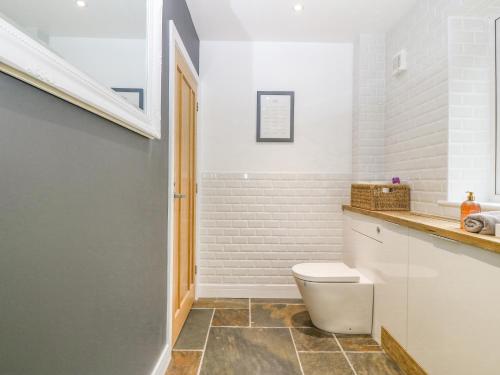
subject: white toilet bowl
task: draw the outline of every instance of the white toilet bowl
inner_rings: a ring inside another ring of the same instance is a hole
[[[348,267],[343,263],[304,263],[292,266],[292,271],[299,289],[312,321],[315,326],[325,331],[338,333],[361,334],[371,334],[372,328],[373,302],[373,283],[356,270]]]

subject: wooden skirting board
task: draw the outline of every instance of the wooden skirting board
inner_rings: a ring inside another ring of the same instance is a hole
[[[348,205],[344,205],[343,210],[380,219],[420,231],[453,240],[461,243],[497,253],[500,253],[500,238],[492,236],[475,234],[461,229],[459,221],[445,218],[406,211],[371,211],[353,207]]]
[[[406,351],[390,334],[383,326],[381,332],[381,339],[383,348],[386,352],[399,366],[407,375],[428,375],[427,373]]]

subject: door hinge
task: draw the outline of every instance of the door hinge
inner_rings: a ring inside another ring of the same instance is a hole
[[[199,109],[199,102],[197,102],[196,105],[196,110],[198,113]]]
[[[195,275],[197,275],[198,271],[197,265],[195,265]]]
[[[198,183],[196,183],[195,186],[195,191],[197,195],[198,193]]]

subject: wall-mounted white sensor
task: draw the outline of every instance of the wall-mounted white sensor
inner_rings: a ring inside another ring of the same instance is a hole
[[[407,70],[407,52],[404,48],[394,56],[392,60],[392,72],[394,76],[396,76],[402,73]]]

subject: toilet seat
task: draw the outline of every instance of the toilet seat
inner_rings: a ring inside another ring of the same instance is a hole
[[[357,270],[350,268],[343,263],[305,263],[301,264],[298,264],[292,267],[292,271],[295,277],[302,280],[311,282],[334,283],[359,283],[360,279],[360,274]]]

